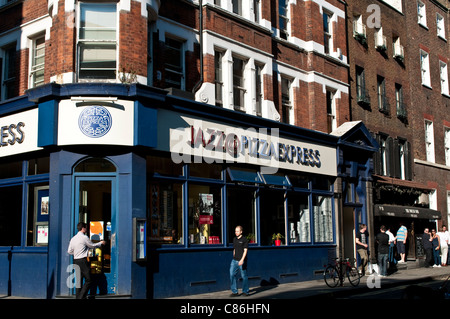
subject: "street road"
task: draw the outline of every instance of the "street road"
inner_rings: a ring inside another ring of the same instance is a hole
[[[444,298],[450,301],[450,294],[449,296],[439,293],[440,289],[439,289],[443,284],[445,280],[433,280],[414,285],[406,285],[384,288],[373,288],[373,289],[361,291],[355,290],[355,294],[339,297],[336,299],[369,299],[435,299]],[[450,282],[447,288],[450,290]]]

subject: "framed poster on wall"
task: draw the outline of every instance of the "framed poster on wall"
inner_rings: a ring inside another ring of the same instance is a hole
[[[48,235],[49,213],[49,186],[43,186],[41,187],[36,187],[34,190],[35,211],[34,212],[35,236],[35,240],[34,245],[37,246],[48,245]]]

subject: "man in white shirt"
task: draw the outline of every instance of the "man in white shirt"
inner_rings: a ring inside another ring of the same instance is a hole
[[[446,266],[447,262],[448,251],[449,237],[449,233],[447,230],[446,226],[444,225],[442,228],[441,232],[438,233],[439,239],[440,237],[441,257],[441,262],[442,266]]]
[[[87,230],[87,226],[86,223],[80,222],[77,226],[78,232],[70,241],[68,249],[68,253],[74,256],[74,264],[79,267],[79,273],[75,274],[80,277],[80,286],[84,278],[85,282],[82,287],[76,286],[76,299],[86,299],[91,284],[90,269],[89,264],[87,260],[88,254],[89,249],[97,248],[105,244],[105,240],[94,244],[89,238],[86,234]]]

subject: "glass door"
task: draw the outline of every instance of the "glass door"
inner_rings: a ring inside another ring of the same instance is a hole
[[[95,295],[113,294],[116,293],[117,278],[116,271],[116,259],[117,251],[115,224],[116,226],[115,183],[115,177],[75,177],[75,227],[80,222],[85,222],[88,227],[87,234],[93,243],[105,240],[107,243],[99,248],[89,250],[89,258],[92,282],[90,294]]]

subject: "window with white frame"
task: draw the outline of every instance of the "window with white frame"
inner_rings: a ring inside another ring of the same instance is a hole
[[[32,40],[31,64],[30,75],[30,80],[29,87],[33,88],[38,86],[44,84],[45,57],[45,36],[42,36]]]
[[[233,56],[233,98],[234,110],[245,111],[245,95],[246,91],[245,86],[245,80],[244,76],[246,61],[238,57]]]
[[[426,156],[426,160],[430,162],[434,162],[435,161],[434,140],[434,135],[433,122],[428,120],[425,120],[425,136]]]
[[[380,167],[380,171],[381,175],[387,176],[388,175],[389,165],[389,150],[390,152],[388,145],[388,137],[384,135],[380,135],[380,162],[381,160]]]
[[[78,33],[78,76],[80,80],[88,80],[92,79],[99,80],[107,80],[116,79],[117,61],[116,57],[117,51],[117,3],[83,3],[80,3],[80,19]]]
[[[381,51],[387,50],[387,39],[385,35],[383,35],[383,29],[381,26],[379,29],[375,29],[375,48]]]
[[[257,23],[260,23],[261,17],[261,0],[253,0],[253,21]]]
[[[444,127],[444,144],[445,158],[446,166],[450,166],[450,128],[446,127]]]
[[[221,51],[217,51],[216,49],[214,57],[215,69],[215,105],[218,106],[223,107],[223,84],[224,86],[223,79],[223,52]]]
[[[263,91],[263,76],[262,71],[264,66],[263,65],[259,63],[255,63],[255,114],[258,116],[262,116],[262,111]]]
[[[424,3],[418,0],[417,5],[418,23],[424,26],[426,26],[427,25],[426,20],[426,8]]]
[[[428,194],[429,198],[429,209],[437,210],[437,191],[434,189]]]
[[[420,50],[420,59],[421,75],[422,85],[426,86],[431,87],[430,72],[429,59],[429,55],[426,51]]]
[[[438,13],[437,12],[436,17],[437,35],[443,39],[445,39],[445,26],[444,17]]]
[[[292,104],[291,89],[292,84],[292,80],[286,77],[282,76],[281,79],[281,120],[283,123],[292,124],[293,118],[291,115],[291,111],[293,106]]]
[[[15,69],[16,71],[16,43],[14,43],[2,48],[2,54],[3,62],[1,66],[3,68],[2,77],[2,82],[1,99],[7,99],[11,98],[15,96],[15,91],[16,85],[15,87],[16,74]]]
[[[232,0],[232,12],[239,15],[242,15],[242,0]]]
[[[354,16],[353,23],[353,34],[354,38],[364,44],[366,43],[367,34],[366,33],[366,27],[363,22],[363,18],[362,15],[357,15],[359,16]]]
[[[288,39],[289,33],[289,5],[288,0],[279,0],[278,6],[279,10],[278,14],[279,16],[279,23],[280,37],[284,39]]]
[[[324,10],[323,13],[323,21],[324,41],[324,54],[328,54],[332,53],[333,47],[333,38],[332,31],[333,33],[332,26],[332,18],[333,14],[330,12]]]
[[[441,61],[439,63],[440,73],[441,91],[442,94],[449,95],[449,91],[448,72],[447,65],[445,62]]]
[[[326,96],[327,116],[327,133],[330,133],[335,130],[337,126],[336,122],[336,104],[335,97],[336,93],[334,90],[327,88],[326,91]]]
[[[406,148],[407,148],[405,140],[398,140],[398,144],[399,166],[399,178],[403,180],[407,179],[406,178],[406,169],[407,165],[406,160],[406,152],[407,152]]]
[[[184,41],[168,36],[166,36],[165,43],[165,79],[166,87],[179,89],[184,90],[185,88],[185,81],[184,52]]]

